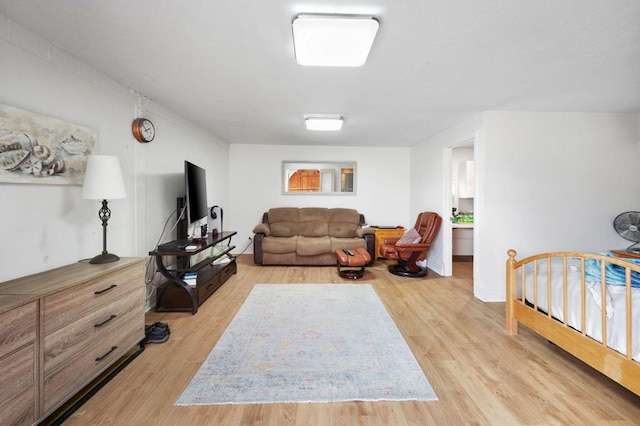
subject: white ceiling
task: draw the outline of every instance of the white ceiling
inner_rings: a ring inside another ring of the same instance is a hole
[[[285,0],[0,0],[0,12],[127,86],[205,128],[229,143],[378,146],[412,146],[481,110],[591,111],[596,112],[640,112],[640,1],[636,0],[370,0],[297,1]],[[297,13],[348,13],[377,15],[382,23],[367,63],[361,68],[332,68],[302,67],[295,62],[290,23]],[[304,114],[333,113],[346,117],[341,132],[311,132],[304,129]]]

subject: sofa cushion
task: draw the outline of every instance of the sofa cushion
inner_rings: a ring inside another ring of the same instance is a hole
[[[325,208],[301,208],[299,215],[299,231],[301,236],[310,237],[320,237],[328,235],[329,209]]]
[[[355,237],[353,238],[345,238],[331,237],[331,251],[333,254],[337,250],[349,249],[353,250],[357,248],[362,248],[366,249],[367,247],[365,240],[362,238]]]
[[[329,253],[333,253],[331,250],[331,240],[328,236],[320,237],[311,237],[299,236],[297,242],[296,247],[296,251],[297,255],[302,256],[311,256],[324,254]]]
[[[271,236],[269,237],[265,237],[262,242],[262,248],[263,252],[268,253],[282,254],[283,253],[295,253],[296,249],[297,236],[287,237],[275,237]]]
[[[360,217],[358,211],[354,209],[339,208],[335,208],[329,210],[329,218],[328,231],[330,236],[335,237],[339,237],[352,238],[357,236],[356,233],[360,223]]]
[[[299,235],[299,208],[271,208],[268,213],[268,218],[271,232],[271,236],[278,237],[290,237]]]
[[[295,252],[278,254],[276,253],[270,253],[266,252],[268,253],[264,253],[263,264],[268,265],[294,265],[298,264],[297,259]]]

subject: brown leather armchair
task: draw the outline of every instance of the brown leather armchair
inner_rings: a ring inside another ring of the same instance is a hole
[[[397,259],[398,263],[388,267],[390,273],[397,275],[407,277],[422,277],[426,276],[428,272],[427,267],[422,268],[415,263],[425,259],[430,247],[438,232],[443,219],[437,213],[431,212],[423,212],[418,215],[414,228],[409,229],[403,237],[399,238],[385,238],[380,248],[380,255],[386,259]]]

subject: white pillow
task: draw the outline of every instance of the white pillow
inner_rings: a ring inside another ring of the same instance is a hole
[[[411,228],[398,240],[396,244],[414,244],[420,242],[422,238],[415,228]]]

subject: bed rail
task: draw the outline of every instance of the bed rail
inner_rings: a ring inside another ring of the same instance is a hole
[[[627,259],[609,255],[580,252],[552,252],[539,254],[520,260],[516,259],[516,250],[507,251],[506,274],[506,333],[514,335],[518,333],[518,325],[521,324],[544,337],[634,392],[640,395],[640,295],[640,259],[631,261]]]

